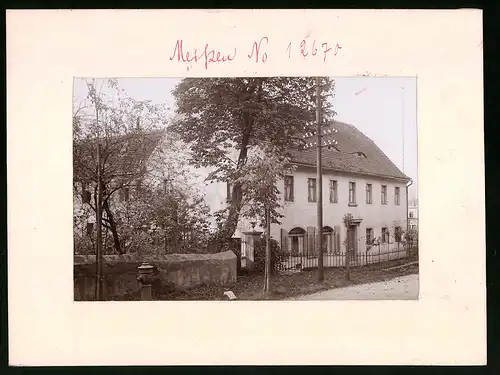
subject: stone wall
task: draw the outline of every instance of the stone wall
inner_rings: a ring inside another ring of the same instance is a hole
[[[170,290],[189,288],[204,284],[222,284],[235,282],[237,274],[237,257],[233,252],[227,251],[222,253],[210,254],[171,254],[154,257],[144,257],[129,254],[123,255],[104,255],[104,292],[106,300],[118,300],[137,293],[139,289],[137,267],[143,262],[147,262],[154,266],[155,281],[152,287],[153,295],[164,294]],[[96,267],[94,255],[74,255],[74,300],[93,300],[95,291],[95,275]]]

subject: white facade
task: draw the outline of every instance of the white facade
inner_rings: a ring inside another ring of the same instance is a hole
[[[407,202],[406,181],[352,174],[343,172],[325,171],[323,175],[323,227],[330,227],[334,233],[324,236],[327,252],[341,254],[346,252],[344,242],[347,232],[343,222],[344,215],[350,213],[354,220],[355,254],[362,254],[367,252],[367,246],[366,241],[367,229],[371,229],[370,234],[371,239],[379,238],[385,252],[399,249],[393,234],[394,226],[400,226],[402,230],[406,232]],[[281,225],[273,224],[271,228],[271,236],[280,243],[283,250],[292,251],[292,240],[289,232],[296,228],[301,228],[305,234],[311,234],[316,230],[317,222],[317,203],[308,200],[308,179],[316,179],[316,168],[297,168],[291,175],[293,179],[293,201],[284,201],[284,180],[279,183],[280,198],[284,206],[281,213],[285,216],[281,219]],[[251,243],[250,235],[244,233],[252,232],[251,220],[241,219],[234,237],[243,239],[242,253],[251,260],[252,256],[244,243]],[[219,183],[210,185],[209,201],[216,207],[221,207],[225,204],[226,184]],[[330,181],[337,181],[337,203],[330,202]],[[299,252],[303,252],[307,245],[303,236],[294,240],[294,246],[299,248]],[[355,204],[349,204],[349,187],[351,182],[355,182]],[[371,184],[371,203],[367,203],[367,184]],[[382,204],[382,186],[386,186],[386,204]],[[395,189],[399,187],[399,204],[396,204]],[[382,231],[384,227],[389,234],[386,239],[382,239]],[[254,230],[262,232],[261,224],[258,220]]]
[[[382,237],[382,228],[392,231],[395,225],[400,226],[405,230],[406,222],[406,183],[397,181],[331,171],[325,171],[322,178],[323,198],[323,226],[332,228],[340,237],[341,253],[346,251],[343,244],[346,234],[346,229],[343,223],[344,215],[350,213],[357,223],[355,227],[356,253],[366,252],[366,229],[370,227],[372,239]],[[271,232],[272,237],[282,241],[282,236],[298,227],[310,232],[317,224],[317,203],[308,201],[308,178],[316,178],[315,168],[307,169],[303,168],[294,172],[294,202],[285,202],[283,213],[284,217],[281,226],[273,225]],[[337,203],[330,202],[330,181],[337,181]],[[349,186],[352,181],[355,185],[355,204],[349,204]],[[371,204],[367,203],[366,184],[371,184]],[[382,204],[382,186],[386,186],[386,204]],[[399,187],[399,204],[395,203],[395,187]],[[284,182],[279,190],[283,191]],[[393,238],[389,238],[389,242],[393,242]]]

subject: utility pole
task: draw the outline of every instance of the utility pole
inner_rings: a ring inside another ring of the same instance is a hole
[[[96,228],[97,235],[96,248],[96,295],[97,293],[96,299],[102,302],[103,298],[103,277],[102,273],[103,269],[102,242],[102,187],[101,164],[101,149],[100,140],[98,136],[97,153],[97,162],[98,166],[97,171],[97,191],[96,220],[97,227]]]
[[[100,134],[99,127],[99,110],[98,108],[99,104],[96,92],[95,81],[92,85],[88,84],[89,90],[91,92],[95,107],[96,119],[97,152],[97,188],[96,211],[96,266],[96,300],[103,301],[103,269],[102,234],[102,177],[101,154]]]
[[[324,278],[323,249],[323,238],[322,234],[323,230],[323,207],[322,200],[323,202],[322,185],[322,139],[321,118],[320,77],[316,77],[316,117],[317,153],[317,190],[318,194],[317,199],[317,232],[318,236],[317,243],[318,265],[318,282],[322,282]]]
[[[402,172],[404,173],[405,166],[404,162],[405,158],[404,160],[405,145],[404,147],[405,141],[405,123],[404,119],[405,115],[404,98],[404,86],[403,84],[401,88],[402,92],[401,99],[401,103],[402,111],[401,109],[402,115]]]

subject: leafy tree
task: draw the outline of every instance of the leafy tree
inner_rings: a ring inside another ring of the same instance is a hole
[[[197,252],[205,251],[209,228],[208,220],[209,210],[204,202],[203,197],[192,195],[186,190],[179,190],[170,185],[167,191],[158,188],[145,190],[133,203],[133,212],[127,226],[129,230],[126,237],[131,242],[130,248],[136,251],[146,252],[175,253]]]
[[[262,182],[268,177],[273,183],[279,176],[281,168],[274,168],[265,172],[263,160],[257,154],[257,160],[251,165],[247,165],[253,152],[263,151],[268,159],[284,167],[288,150],[292,147],[300,146],[304,133],[312,131],[314,127],[309,126],[315,121],[315,79],[307,77],[255,77],[253,78],[186,78],[172,91],[176,100],[179,121],[173,126],[184,142],[188,143],[192,150],[191,163],[197,167],[210,167],[213,171],[208,180],[212,182],[229,182],[231,187],[231,199],[225,211],[217,213],[220,225],[214,241],[221,245],[227,243],[234,233],[244,205],[255,204],[260,207],[248,209],[249,215],[252,210],[262,211],[262,205],[266,204],[272,207],[272,218],[277,219],[277,191],[267,187],[263,188]],[[331,94],[334,86],[332,79],[322,78],[321,94],[323,98]],[[329,101],[323,100],[322,117],[325,121],[330,120],[334,114]],[[249,169],[260,173],[247,174]]]
[[[278,212],[281,205],[279,201],[279,196],[280,192],[277,185],[278,181],[284,178],[285,175],[294,169],[289,163],[289,158],[278,156],[277,151],[271,148],[272,144],[266,144],[259,148],[252,147],[245,165],[241,167],[239,176],[236,180],[242,187],[242,207],[241,216],[247,218],[262,218],[263,225],[265,228],[265,211],[267,207],[270,211],[271,215],[271,223],[279,223],[279,219],[283,216]]]
[[[97,144],[100,143],[101,159],[102,220],[104,236],[109,232],[113,240],[114,252],[122,254],[129,250],[161,248],[171,252],[170,245],[189,244],[188,238],[202,241],[206,231],[206,209],[202,197],[192,184],[193,178],[183,163],[184,154],[175,133],[164,131],[168,119],[166,107],[130,98],[119,88],[116,80],[104,80],[98,87],[98,81],[87,81],[88,98],[74,108],[73,123],[73,138],[74,194],[80,210],[75,215],[75,221],[81,225],[85,218],[95,215],[97,204],[98,165],[96,155]],[[93,238],[80,232],[78,238],[84,241]],[[175,232],[184,237],[181,242]],[[196,236],[185,234],[194,231]]]

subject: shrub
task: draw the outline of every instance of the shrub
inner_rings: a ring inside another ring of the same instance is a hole
[[[254,246],[254,263],[253,267],[256,272],[265,272],[266,248],[266,242],[265,238],[260,238],[262,239],[257,240]],[[282,251],[277,241],[272,238],[270,242],[271,246],[271,268],[273,273],[279,270],[283,269],[286,257],[286,253]]]
[[[75,230],[73,238],[74,238],[74,254],[83,255],[95,255],[95,248],[94,244],[93,244],[90,236],[86,236]]]

